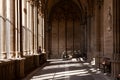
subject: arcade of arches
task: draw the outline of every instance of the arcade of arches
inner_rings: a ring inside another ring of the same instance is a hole
[[[120,30],[119,32],[120,28],[119,29],[120,23],[119,21],[120,17],[120,1],[118,0],[0,0],[0,80],[13,80],[18,78],[22,78],[35,69],[40,66],[42,66],[45,62],[46,64],[47,59],[60,59],[62,55],[63,51],[64,52],[72,54],[72,53],[77,50],[86,57],[86,61],[90,62],[93,58],[95,61],[95,66],[99,68],[101,67],[102,60],[105,58],[109,58],[111,74],[112,77],[116,77],[120,72]],[[41,46],[42,52],[42,54],[38,54],[37,50],[39,46]]]

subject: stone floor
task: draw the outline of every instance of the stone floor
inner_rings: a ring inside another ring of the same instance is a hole
[[[35,71],[30,74],[25,78],[22,80],[113,80],[113,79],[107,76],[103,75],[100,70],[93,67],[88,63],[84,62],[76,61],[75,59],[69,60],[64,61],[60,59],[52,59],[47,61],[49,62],[45,64],[44,67],[36,69]]]

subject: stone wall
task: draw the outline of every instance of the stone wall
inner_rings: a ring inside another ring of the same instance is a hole
[[[43,65],[46,61],[46,54],[40,54],[42,55],[38,55],[26,56],[25,58],[9,60],[0,60],[0,80],[16,80],[21,79],[27,75],[31,72],[38,67]]]
[[[104,0],[104,12],[103,10],[104,14],[104,56],[106,56],[112,58],[113,50],[113,0]]]
[[[81,50],[81,45],[82,47],[81,42],[82,39],[81,32],[82,27],[80,25],[79,21],[75,21],[73,25],[73,21],[67,20],[67,32],[65,32],[65,22],[64,20],[60,22],[54,21],[53,20],[52,27],[52,43],[51,41],[52,45],[51,48],[52,46],[52,55],[50,55],[54,58],[61,58],[62,52],[64,52],[66,49],[67,47],[67,51],[80,50]],[[83,35],[84,33],[84,32],[82,33]],[[58,25],[59,23],[59,27]],[[74,26],[74,30],[73,28]],[[82,43],[84,43],[83,41]]]
[[[93,10],[94,10],[93,13],[92,12],[90,16],[89,14],[87,18],[88,20],[87,25],[88,31],[88,35],[86,36],[90,37],[88,39],[87,50],[88,48],[88,60],[91,60],[91,58],[95,58],[96,60],[96,66],[100,67],[99,66],[101,65],[98,65],[102,62],[100,62],[103,57],[108,57],[112,59],[113,51],[113,0],[102,0],[104,1],[100,3],[99,4],[96,0],[93,5],[94,5]],[[90,8],[87,9],[90,10]]]

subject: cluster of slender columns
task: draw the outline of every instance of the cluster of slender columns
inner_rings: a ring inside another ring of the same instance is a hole
[[[112,59],[113,57],[112,64],[112,76],[116,77],[116,75],[117,77],[119,73],[120,75],[120,27],[119,29],[120,24],[119,20],[120,16],[120,6],[119,5],[120,1],[118,0],[114,0],[113,2],[114,6],[113,9],[114,7],[113,17],[114,15],[113,22],[114,23],[113,26],[114,26],[113,29],[113,37],[114,39],[113,40],[114,44],[113,47],[114,45],[113,52],[114,53]]]
[[[3,46],[6,44],[5,41],[5,36],[1,37],[4,33],[5,35],[5,27],[1,27],[1,26],[5,26],[5,13],[6,12],[2,11],[3,6],[4,7],[6,6],[2,4],[5,4],[5,0],[0,0],[1,5],[0,6],[0,45],[1,43],[0,48],[0,52],[3,53],[5,52],[5,46]],[[1,59],[2,58],[2,54],[0,54]],[[5,8],[4,10],[6,10]],[[4,45],[2,44],[4,43]]]
[[[42,15],[38,15],[38,8],[34,3],[34,5],[29,2],[27,1],[29,0],[0,0],[0,58],[3,59],[15,58],[19,58],[25,55],[30,55],[37,54],[37,50],[38,46],[42,46],[40,47],[44,48],[43,42],[44,37],[43,39],[44,32],[43,27],[44,27],[44,23],[43,18],[45,18],[40,16]],[[38,23],[39,20],[39,25]]]

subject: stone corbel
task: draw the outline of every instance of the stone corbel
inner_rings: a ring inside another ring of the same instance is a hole
[[[104,0],[97,0],[97,5],[100,10],[104,2]]]

